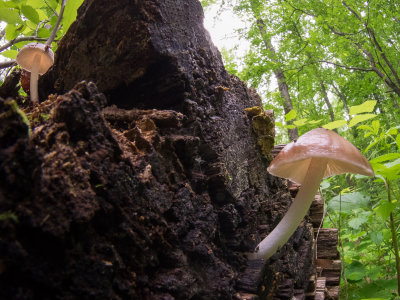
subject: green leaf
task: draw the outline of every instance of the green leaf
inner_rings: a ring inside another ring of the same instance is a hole
[[[6,211],[8,212],[4,212],[0,214],[0,221],[12,220],[17,223],[18,223],[18,218],[15,214],[10,211]]]
[[[285,115],[285,121],[287,122],[296,118],[297,114],[295,110],[291,110],[290,112]]]
[[[351,115],[360,114],[358,113],[372,112],[377,102],[376,100],[369,100],[367,101],[366,101],[362,104],[361,105],[351,106],[349,110],[349,114]]]
[[[400,153],[388,153],[375,158],[371,160],[370,161],[371,164],[379,163],[396,159],[400,158]]]
[[[361,281],[364,277],[364,273],[362,272],[353,272],[351,273],[347,275],[346,274],[346,278],[350,281],[356,282],[357,281]]]
[[[370,197],[362,194],[359,192],[352,192],[354,193],[350,193],[342,195],[338,195],[334,197],[330,200],[329,201],[327,206],[329,211],[338,211],[341,209],[342,212],[351,212],[356,209],[361,207],[362,208],[368,208],[370,200]]]
[[[36,24],[38,24],[40,20],[39,17],[39,16],[35,9],[30,6],[26,5],[22,5],[21,7],[21,11],[24,16],[29,20]]]
[[[371,240],[377,245],[383,244],[382,243],[384,239],[383,234],[381,231],[380,231],[376,232],[372,232],[370,235]]]
[[[294,125],[285,125],[284,127],[288,129],[293,129],[297,127]]]
[[[53,9],[56,9],[58,5],[58,4],[57,0],[49,0],[45,1],[47,2],[49,6]],[[70,0],[68,1],[66,2],[68,2],[72,1]],[[73,1],[75,0],[71,0]]]
[[[46,7],[44,6],[46,5],[45,2],[42,0],[29,0],[25,3],[28,5],[32,7],[37,9],[38,8]]]
[[[377,215],[378,216],[383,220],[387,220],[390,215],[391,212],[395,209],[396,205],[395,203],[387,202],[385,202],[374,209]]]
[[[371,126],[367,125],[360,125],[356,128],[358,129],[365,130],[373,132],[373,128]]]
[[[38,37],[44,38],[48,38],[50,36],[51,32],[51,31],[45,28],[40,28],[37,32]]]
[[[10,41],[11,40],[15,39],[18,36],[19,32],[17,29],[18,27],[13,24],[7,24],[6,28],[5,29],[5,35],[6,39]]]
[[[389,181],[393,180],[400,179],[400,174],[399,176],[400,170],[400,158],[397,159],[389,162],[385,164],[371,160],[371,165],[373,168],[377,178],[381,177],[384,178]],[[385,158],[385,155],[381,156]],[[380,160],[380,157],[376,158]],[[393,154],[389,154],[387,155],[391,155]]]
[[[377,280],[376,283],[378,285],[384,289],[387,290],[396,290],[397,288],[397,280],[395,279],[391,279],[387,280],[381,279],[382,280]]]
[[[352,127],[357,124],[364,121],[371,119],[376,117],[378,115],[372,114],[360,114],[362,115],[357,115],[353,117],[350,121],[348,126],[351,127]]]
[[[18,53],[18,51],[16,50],[6,50],[2,52],[1,51],[1,55],[7,58],[14,59],[15,59]]]
[[[400,159],[395,160],[384,165],[388,168],[385,175],[384,173],[384,175],[387,179],[388,180],[393,180],[400,179]]]
[[[347,121],[345,120],[336,120],[338,121],[334,121],[326,124],[321,127],[332,130],[343,126],[347,124]]]
[[[373,129],[373,133],[376,135],[378,135],[380,126],[380,121],[378,120],[373,120],[371,124]]]
[[[370,213],[368,211],[367,213],[369,214],[360,214],[348,221],[348,225],[352,228],[356,230],[357,230],[361,227],[360,226],[368,222],[368,217]]]
[[[397,128],[391,128],[385,133],[388,135],[397,135],[398,131]]]
[[[306,125],[308,120],[304,118],[305,119],[301,119],[293,122],[294,125],[298,127]]]
[[[77,10],[81,5],[83,1],[84,0],[71,0],[67,1],[64,12],[62,23],[64,32],[66,32],[72,23],[74,21],[75,21],[77,14]]]
[[[313,120],[308,122],[309,124],[316,125],[322,122],[322,119],[318,119],[320,120]]]
[[[368,152],[369,148],[370,149],[377,144],[378,144],[379,141],[378,140],[374,140],[371,144],[370,143],[364,151],[365,153]]]
[[[354,261],[349,265],[347,265],[345,270],[346,274],[346,278],[350,281],[359,281],[363,279],[366,273],[366,270],[365,265],[358,261]]]
[[[4,8],[0,8],[0,20],[3,21],[4,21],[9,24],[13,24],[22,23],[22,21],[17,11],[13,9]]]
[[[400,134],[398,134],[396,138],[396,142],[398,150],[400,151]]]

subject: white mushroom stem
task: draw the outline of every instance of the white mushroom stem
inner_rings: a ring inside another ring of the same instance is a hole
[[[312,158],[305,179],[300,188],[295,199],[284,217],[269,235],[263,240],[259,244],[256,248],[256,252],[249,254],[249,259],[268,259],[274,254],[285,244],[295,231],[307,213],[323,178],[326,169],[327,159]]]
[[[30,82],[30,89],[31,101],[34,102],[38,102],[38,86],[39,70],[41,58],[41,55],[37,54],[34,57],[33,63],[32,64]]]

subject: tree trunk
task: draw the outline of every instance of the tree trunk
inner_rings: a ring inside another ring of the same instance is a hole
[[[347,114],[348,117],[349,115],[349,108],[347,102],[347,100],[345,96],[336,85],[334,82],[332,85],[335,90],[338,97],[342,100],[345,110]]]
[[[283,105],[285,114],[289,113],[293,109],[293,105],[291,99],[288,86],[287,84],[285,75],[282,68],[278,67],[273,70],[274,74],[276,78],[281,96],[284,100]],[[270,40],[266,38],[265,23],[259,18],[257,18],[257,22],[264,44],[266,48],[271,54],[272,61],[278,64],[279,62],[276,57],[276,53],[274,48]],[[288,129],[288,136],[290,141],[294,141],[294,140],[298,139],[298,131],[297,127],[292,129]],[[288,121],[288,125],[292,125],[294,120]]]
[[[330,117],[332,123],[335,120],[334,113],[332,106],[328,97],[327,90],[326,92],[326,87],[323,81],[321,79],[320,83],[322,94],[324,101],[328,108],[328,110]]]
[[[59,44],[54,67],[40,81],[41,97],[45,102],[26,107],[25,113],[32,117],[30,136],[23,113],[14,108],[11,100],[0,101],[0,169],[0,263],[0,299],[232,299],[247,291],[239,279],[248,276],[246,252],[251,251],[283,216],[291,201],[284,181],[273,177],[266,172],[268,161],[262,154],[245,108],[262,105],[260,98],[242,82],[225,71],[220,55],[202,26],[203,12],[197,0],[134,1],[85,0],[78,12],[78,17]],[[254,293],[273,295],[278,286],[289,277],[288,293],[293,295],[294,290],[305,289],[313,269],[312,232],[305,221],[285,246],[271,260],[258,262],[259,272]],[[269,134],[273,136],[273,126],[268,122]]]

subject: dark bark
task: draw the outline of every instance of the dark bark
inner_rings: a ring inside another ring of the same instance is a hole
[[[348,106],[346,97],[336,85],[334,82],[332,85],[334,89],[335,90],[338,97],[342,100],[345,110],[347,114],[348,117],[349,115],[349,108]]]
[[[245,255],[278,223],[291,201],[284,182],[269,175],[266,170],[268,162],[262,154],[244,108],[261,105],[260,98],[235,77],[231,77],[224,69],[220,55],[202,25],[203,14],[200,3],[194,0],[134,1],[86,0],[79,10],[77,20],[60,42],[54,67],[40,81],[43,101],[50,92],[59,94],[39,104],[27,108],[26,113],[32,116],[32,133],[29,137],[23,118],[9,103],[0,102],[0,227],[0,299],[232,299],[242,291],[239,279],[246,275],[248,263]],[[259,268],[254,293],[273,295],[277,286],[289,278],[288,293],[293,296],[295,290],[306,288],[312,269],[312,234],[306,221],[280,252]],[[76,83],[82,80],[92,80],[97,84],[84,82]]]
[[[326,90],[326,87],[323,81],[321,80],[320,82],[321,90],[324,101],[328,108],[328,110],[330,117],[331,122],[333,122],[335,119],[334,112],[328,96],[328,94]]]

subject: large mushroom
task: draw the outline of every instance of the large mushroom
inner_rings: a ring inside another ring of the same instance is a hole
[[[322,179],[331,176],[346,173],[356,173],[368,176],[374,176],[373,169],[368,161],[355,146],[334,132],[327,129],[319,128],[310,131],[303,135],[296,141],[290,143],[284,147],[271,163],[268,169],[269,173],[276,176],[286,178],[294,182],[301,184],[300,190],[286,214],[272,232],[263,240],[258,245],[255,252],[249,254],[249,259],[267,259],[279,250],[288,240],[297,228],[309,209]]]
[[[48,69],[53,65],[54,61],[54,54],[52,50],[45,44],[37,43],[36,42],[25,45],[18,54],[16,58],[17,63],[24,69],[31,73],[30,78],[30,93],[32,102],[38,102],[38,82],[39,74],[41,75],[47,72]]]

